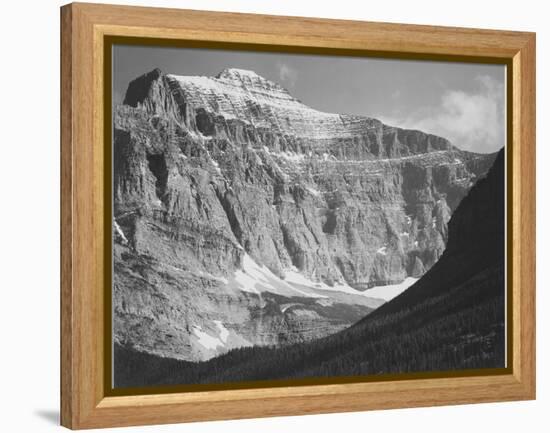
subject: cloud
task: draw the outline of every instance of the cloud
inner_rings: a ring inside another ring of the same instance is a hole
[[[294,87],[298,78],[298,74],[296,70],[284,63],[279,62],[277,65],[278,73],[280,80],[290,87]]]
[[[445,90],[437,107],[419,109],[404,119],[386,119],[389,123],[403,127],[417,129],[447,138],[456,146],[461,149],[484,153],[495,152],[505,144],[505,99],[504,84],[488,76],[476,76],[478,90],[471,92],[467,92],[460,90]]]

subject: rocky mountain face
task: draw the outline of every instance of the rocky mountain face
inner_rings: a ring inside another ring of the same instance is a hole
[[[502,151],[486,178],[479,181],[460,204],[449,223],[449,244],[441,258],[417,283],[352,326],[338,333],[304,343],[272,348],[254,347],[235,350],[205,362],[192,363],[167,359],[115,345],[115,385],[121,387],[180,384],[221,383],[318,377],[359,376],[409,372],[437,372],[457,370],[505,367],[505,291],[504,156]]]
[[[445,250],[450,216],[473,184],[486,173],[496,156],[462,152],[444,139],[418,131],[395,128],[368,117],[320,112],[301,103],[282,87],[250,71],[227,69],[214,78],[167,75],[157,69],[131,82],[123,104],[114,109],[114,287],[114,339],[118,345],[157,355],[192,361],[208,359],[235,347],[302,342],[332,334],[356,322],[392,296],[385,296],[384,287],[407,286],[433,266]]]
[[[457,370],[505,367],[505,280],[504,155],[501,151],[487,177],[477,182],[468,195],[460,204],[450,220],[448,246],[440,259],[421,279],[400,295],[385,304],[352,326],[338,333],[306,343],[272,348],[257,347],[235,350],[205,362],[193,363],[165,359],[115,345],[115,383],[117,387],[180,384],[216,383],[320,377],[355,376],[410,372],[439,372]]]

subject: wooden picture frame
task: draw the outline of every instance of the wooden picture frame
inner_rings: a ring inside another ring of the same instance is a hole
[[[256,15],[73,3],[61,8],[61,402],[61,425],[74,429],[322,413],[535,399],[535,37],[533,33]],[[508,228],[509,291],[512,300],[508,306],[510,325],[509,368],[499,374],[456,375],[445,377],[405,376],[399,380],[380,379],[361,382],[310,384],[185,392],[132,395],[113,395],[108,392],[109,382],[105,380],[106,359],[110,354],[106,339],[105,311],[111,305],[103,290],[107,280],[105,241],[110,232],[105,200],[105,171],[109,166],[104,149],[104,139],[111,120],[105,121],[103,107],[111,102],[105,92],[104,66],[109,60],[105,42],[112,37],[133,37],[145,39],[225,44],[253,47],[278,47],[287,51],[332,52],[351,52],[367,56],[464,61],[480,60],[508,65],[508,116],[509,170],[512,201],[508,204],[512,222]]]

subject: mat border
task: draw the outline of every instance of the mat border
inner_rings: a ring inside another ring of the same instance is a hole
[[[466,403],[535,399],[535,35],[531,33],[302,18],[74,3],[61,8],[61,338],[61,424],[70,428],[104,427],[364,410]],[[111,157],[111,135],[110,48],[112,43],[196,47],[341,55],[504,64],[507,68],[508,270],[508,368],[354,378],[308,379],[207,386],[201,385],[122,390],[112,389],[110,385],[111,333],[110,321],[111,301]]]

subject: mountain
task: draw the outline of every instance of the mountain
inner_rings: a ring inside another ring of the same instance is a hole
[[[116,346],[115,373],[117,387],[167,384],[216,383],[314,377],[350,376],[389,373],[456,370],[474,368],[499,368],[505,366],[505,299],[504,154],[501,150],[486,178],[479,180],[454,213],[449,223],[449,240],[447,248],[438,262],[416,283],[407,290],[346,330],[311,342],[275,348],[261,347],[237,349],[207,362],[189,363],[167,360],[163,358],[137,353],[132,349]]]
[[[123,104],[114,109],[113,178],[114,211],[113,232],[114,243],[113,322],[115,344],[141,353],[189,361],[207,360],[237,347],[302,343],[341,331],[367,315],[418,279],[438,261],[446,247],[449,218],[474,183],[487,172],[495,157],[461,151],[443,138],[417,131],[397,128],[365,116],[325,113],[306,106],[279,85],[250,71],[228,68],[215,77],[195,77],[164,74],[158,68],[130,82]]]

